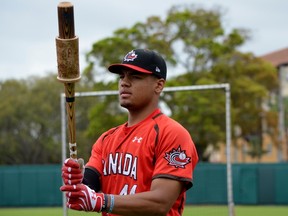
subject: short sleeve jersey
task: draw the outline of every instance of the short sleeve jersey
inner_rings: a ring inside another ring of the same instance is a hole
[[[168,178],[184,182],[187,187],[181,193],[168,214],[170,216],[181,215],[183,210],[186,197],[185,191],[192,186],[192,176],[194,168],[198,160],[197,151],[190,135],[186,129],[178,123],[161,112],[160,109],[156,109],[154,112],[141,122],[128,128],[126,124],[121,125],[102,134],[93,146],[91,156],[86,166],[92,167],[101,175],[101,188],[103,192],[109,194],[126,195],[149,191],[153,179],[160,178]]]

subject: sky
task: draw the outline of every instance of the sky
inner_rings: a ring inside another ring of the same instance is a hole
[[[69,1],[74,5],[74,11],[75,33],[79,38],[80,71],[84,69],[86,65],[84,55],[92,48],[92,44],[96,41],[113,35],[113,31],[119,28],[126,27],[130,27],[137,22],[144,22],[148,17],[156,15],[163,18],[167,16],[167,12],[173,5],[194,4],[209,9],[219,7],[225,11],[223,22],[225,29],[240,28],[245,28],[251,31],[252,38],[240,50],[244,52],[251,52],[259,56],[288,47],[288,1],[284,0],[182,0],[128,0],[124,1],[110,0],[101,1],[97,0],[73,0]],[[50,72],[57,72],[57,64],[55,38],[58,34],[57,6],[62,1],[56,0],[0,0],[0,81],[11,79],[26,79],[32,75],[43,76]]]

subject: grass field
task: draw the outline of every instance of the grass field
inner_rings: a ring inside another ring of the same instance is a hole
[[[288,206],[235,206],[235,216],[288,216]],[[62,208],[58,207],[52,207],[50,208],[0,208],[0,216],[62,216],[63,212]],[[183,216],[228,216],[228,210],[227,206],[186,206]],[[94,213],[88,213],[69,210],[68,213],[69,216],[86,216],[99,215]]]

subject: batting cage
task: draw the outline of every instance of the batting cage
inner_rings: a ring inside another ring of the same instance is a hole
[[[204,131],[208,126],[213,129],[213,122],[211,123],[211,119],[216,119],[216,124],[222,124],[222,129],[214,129],[215,133],[223,134],[224,160],[218,162],[225,166],[221,177],[217,179],[217,175],[211,176],[215,170],[200,172],[203,170],[202,163],[198,164],[193,175],[194,186],[187,192],[187,197],[185,211],[191,211],[191,215],[213,216],[224,215],[235,216],[234,205],[232,179],[231,156],[231,124],[230,101],[230,85],[225,83],[223,84],[200,85],[188,86],[165,87],[161,97],[160,107],[164,113],[179,121],[190,133],[197,147],[197,140],[204,137],[209,141],[202,142],[209,142],[201,154],[205,155],[209,149],[209,144],[215,142],[216,137],[203,135],[201,131],[195,129],[195,127],[201,127]],[[117,101],[118,91],[95,91],[93,92],[76,92],[75,96],[79,101],[78,106],[85,102],[85,100],[98,98],[99,101],[104,101],[105,98],[114,97],[112,100],[118,105],[104,104],[103,109],[108,109],[113,113],[112,118],[117,118],[120,107]],[[64,92],[61,95],[61,118],[62,150],[62,162],[67,158],[67,128],[66,124],[67,112],[65,106],[66,101]],[[71,210],[66,209],[66,198],[63,193],[63,216],[69,215]],[[202,126],[194,125],[190,123],[193,118],[203,119]],[[183,112],[187,114],[184,121],[188,122],[182,122],[177,119],[177,115],[181,112],[183,120]],[[105,113],[104,115],[94,117],[105,119]],[[123,116],[127,116],[127,113],[122,109]],[[213,107],[210,105],[217,103],[218,100],[219,104]],[[202,103],[202,108],[196,103]],[[97,118],[92,120],[97,124]],[[76,126],[77,124],[77,111],[76,113]],[[106,121],[110,121],[108,116]],[[207,159],[199,157],[205,161]],[[212,185],[208,181],[214,182]],[[207,211],[208,207],[212,210]],[[203,95],[198,98],[197,95]],[[176,107],[175,100],[178,103]],[[78,156],[81,157],[81,151]],[[99,131],[101,126],[98,125]],[[213,117],[210,116],[213,112]]]

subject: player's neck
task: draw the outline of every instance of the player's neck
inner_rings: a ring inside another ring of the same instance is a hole
[[[147,118],[151,113],[155,111],[158,107],[157,106],[155,107],[150,107],[148,110],[148,108],[141,110],[129,110],[128,117],[127,126],[130,127],[137,124]]]

